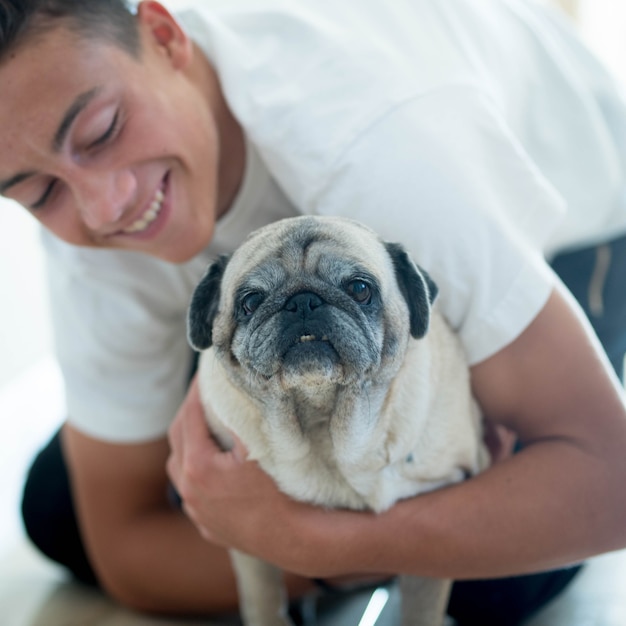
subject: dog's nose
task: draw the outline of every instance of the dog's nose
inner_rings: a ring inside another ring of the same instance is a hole
[[[306,313],[314,310],[323,304],[323,300],[316,294],[311,292],[301,292],[289,298],[285,304],[284,309],[289,312],[298,313],[296,312]]]

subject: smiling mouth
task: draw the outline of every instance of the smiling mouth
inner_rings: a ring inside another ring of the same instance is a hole
[[[150,224],[157,218],[162,208],[164,197],[165,197],[162,189],[158,189],[149,207],[143,215],[136,220],[129,226],[121,231],[126,234],[134,234],[139,233],[147,229]]]

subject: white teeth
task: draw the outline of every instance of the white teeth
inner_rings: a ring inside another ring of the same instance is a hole
[[[317,338],[313,335],[304,335],[300,337],[300,342],[303,342],[301,343],[313,341]]]
[[[164,198],[164,193],[160,189],[156,192],[155,196],[148,209],[143,215],[129,226],[123,230],[124,233],[131,234],[140,232],[146,229],[150,223],[154,221],[160,212]]]

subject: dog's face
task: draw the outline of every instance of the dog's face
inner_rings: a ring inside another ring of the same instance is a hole
[[[194,293],[189,312],[189,341],[199,351],[214,346],[220,359],[250,394],[266,392],[270,381],[277,382],[283,389],[331,384],[348,385],[356,382],[393,376],[400,365],[409,335],[419,338],[427,332],[431,304],[436,294],[436,287],[425,272],[419,270],[399,245],[383,243],[373,231],[353,221],[340,218],[298,217],[280,221],[254,232],[232,256],[221,258],[212,265]]]

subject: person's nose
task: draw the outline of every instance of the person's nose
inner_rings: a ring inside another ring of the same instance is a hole
[[[91,231],[102,232],[115,225],[128,209],[132,206],[136,196],[137,182],[134,173],[128,169],[104,172],[100,171],[82,171],[74,184],[76,202],[83,222]]]

